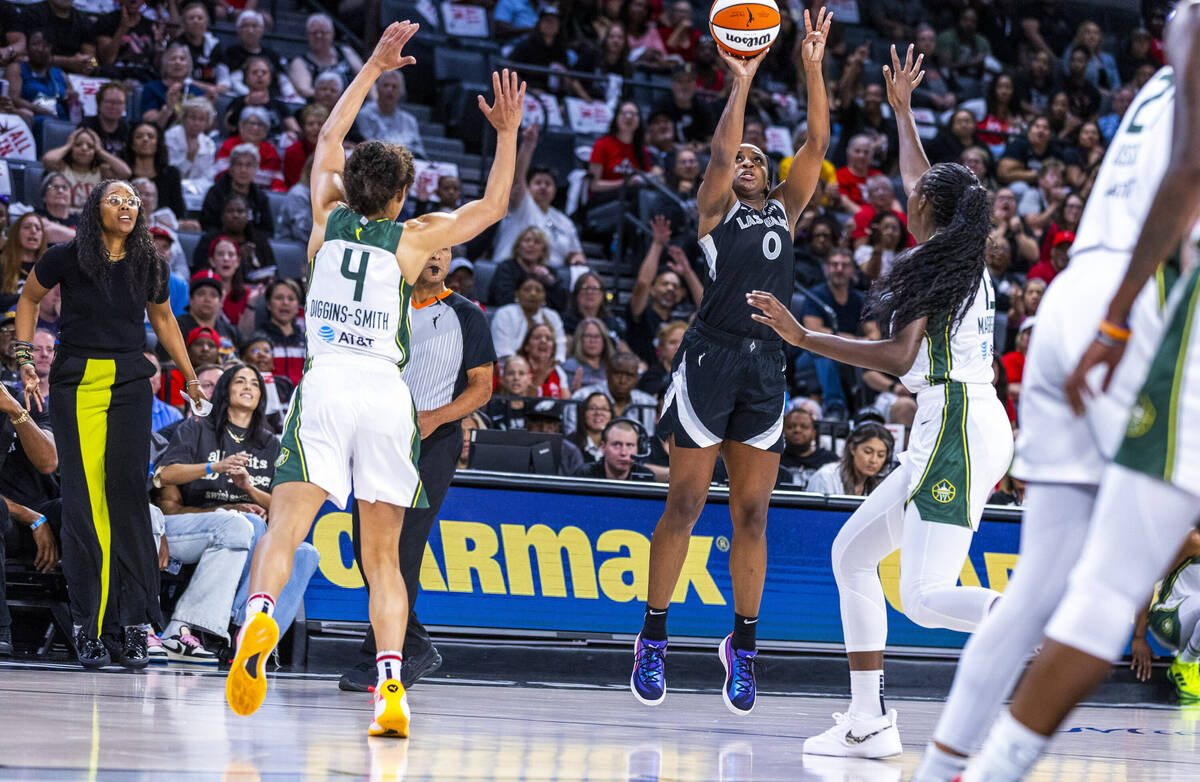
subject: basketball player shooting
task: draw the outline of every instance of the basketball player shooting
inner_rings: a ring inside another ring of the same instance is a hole
[[[293,555],[326,497],[345,507],[352,486],[361,516],[362,566],[370,585],[369,616],[377,638],[378,680],[370,735],[408,736],[409,711],[399,672],[409,603],[398,562],[398,542],[406,508],[428,506],[417,470],[420,439],[412,398],[400,375],[409,355],[409,302],[414,284],[434,251],[469,241],[506,214],[526,86],[511,72],[493,73],[494,104],[479,96],[479,108],[498,133],[496,151],[484,196],[450,213],[435,212],[400,224],[396,222],[413,179],[412,153],[401,146],[367,140],[346,159],[342,144],[372,84],[384,73],[416,62],[401,52],[419,26],[407,21],[390,24],[368,61],[335,106],[317,141],[311,176],[313,227],[308,247],[312,262],[307,303],[308,361],[290,405],[273,483],[271,525],[254,552],[246,622],[239,633],[237,652],[226,685],[227,700],[235,713],[247,716],[258,709],[266,695],[265,661],[278,641],[278,628],[272,617],[275,597],[289,578]]]

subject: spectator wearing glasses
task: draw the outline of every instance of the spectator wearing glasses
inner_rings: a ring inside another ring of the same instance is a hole
[[[247,210],[246,219],[254,226],[255,234],[268,238],[275,235],[269,201],[264,191],[255,183],[259,162],[259,151],[253,144],[244,144],[235,147],[229,152],[227,172],[218,175],[215,182],[206,195],[202,206],[200,222],[203,229],[207,231],[222,229],[223,216],[229,197],[235,194],[243,197]]]
[[[270,126],[270,113],[262,106],[247,105],[241,111],[238,123],[238,134],[226,139],[218,150],[215,157],[215,167],[219,174],[233,167],[233,151],[247,146],[254,151],[257,157],[253,180],[259,187],[280,192],[286,192],[282,170],[282,161],[276,149],[267,139]]]
[[[123,84],[109,81],[99,86],[96,97],[97,115],[84,117],[81,126],[93,130],[98,136],[104,149],[115,156],[120,157],[125,145],[128,141],[129,127],[126,119],[128,99]]]
[[[506,305],[513,301],[518,287],[523,279],[533,277],[542,285],[544,298],[553,310],[562,310],[567,302],[567,294],[554,273],[547,266],[550,252],[550,243],[545,233],[537,227],[526,227],[519,232],[510,249],[511,255],[497,266],[487,293],[489,303],[496,305]]]
[[[75,228],[78,223],[78,215],[70,211],[71,186],[67,178],[60,173],[50,172],[42,179],[41,188],[43,206],[33,211],[40,219],[49,245],[69,241],[75,236]]]
[[[563,266],[568,255],[582,249],[576,226],[567,215],[553,205],[558,189],[557,179],[549,168],[530,166],[539,138],[538,124],[533,123],[523,131],[518,153],[514,178],[510,193],[508,214],[500,223],[496,233],[495,247],[497,255],[508,251],[526,228],[534,227],[542,230],[548,238],[549,251],[544,263],[551,268]]]
[[[274,374],[274,350],[270,339],[265,333],[257,332],[246,340],[241,350],[240,357],[244,363],[258,370],[263,379],[266,399],[266,420],[276,434],[282,433],[284,416],[295,387],[288,377]]]
[[[205,90],[191,80],[192,60],[188,47],[184,44],[177,43],[168,47],[162,58],[161,77],[145,84],[138,113],[143,121],[153,123],[163,130],[176,121],[180,115],[183,103],[188,98],[206,96]]]
[[[615,353],[615,347],[603,322],[597,318],[584,318],[576,328],[571,341],[570,355],[561,368],[570,379],[570,388],[573,393],[586,385],[595,385],[606,381],[607,363]]]
[[[335,44],[334,24],[327,14],[313,14],[306,21],[306,32],[309,46],[308,51],[292,60],[289,69],[291,81],[297,93],[304,98],[313,98],[315,91],[315,78],[323,72],[333,71],[340,77],[342,84],[349,84],[363,66],[361,59],[349,46]]]
[[[602,436],[604,430],[613,417],[613,404],[603,392],[597,391],[588,395],[579,406],[580,424],[568,438],[581,452],[585,463],[595,462],[603,458]]]
[[[287,73],[287,65],[285,59],[269,46],[262,46],[262,40],[265,30],[265,18],[256,10],[246,9],[237,16],[236,25],[237,42],[227,47],[225,51],[225,60],[230,72],[230,77],[233,93],[241,95],[248,94],[249,88],[244,84],[242,66],[250,56],[259,55],[264,56],[271,65],[273,73],[273,80],[278,86],[281,97],[287,100],[293,100],[298,97]],[[248,0],[252,3],[257,0]]]

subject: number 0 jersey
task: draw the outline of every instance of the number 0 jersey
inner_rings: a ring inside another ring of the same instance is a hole
[[[387,360],[402,368],[408,359],[410,339],[409,306],[412,288],[403,277],[395,255],[403,230],[403,225],[387,220],[369,220],[345,206],[338,206],[328,217],[324,242],[311,263],[309,292],[306,303],[307,349],[309,357],[333,354],[370,356]]]
[[[931,321],[927,324],[920,348],[912,366],[900,380],[914,395],[927,387],[951,382],[991,384],[993,377],[993,337],[996,302],[989,275],[985,273],[961,321],[955,326],[953,322],[953,315],[936,324]]]

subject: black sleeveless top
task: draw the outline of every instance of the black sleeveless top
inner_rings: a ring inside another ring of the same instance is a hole
[[[781,201],[772,198],[760,212],[739,200],[711,232],[699,240],[712,281],[705,292],[698,316],[707,325],[738,336],[772,340],[779,338],[773,329],[750,318],[757,311],[746,302],[745,294],[753,290],[772,292],[787,308],[790,304],[794,280],[794,250],[789,221]]]

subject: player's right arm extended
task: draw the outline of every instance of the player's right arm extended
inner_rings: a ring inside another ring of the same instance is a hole
[[[901,64],[894,44],[891,48],[892,66],[883,65],[884,81],[889,102],[895,111],[899,137],[899,156],[902,178],[906,195],[911,195],[922,175],[931,167],[922,145],[917,129],[916,120],[911,108],[911,93],[923,80],[924,72],[921,68],[923,55],[913,59],[914,48],[910,43],[903,65]]]
[[[697,193],[699,216],[698,236],[703,237],[713,230],[730,207],[733,196],[732,190],[735,174],[735,159],[743,138],[745,109],[754,76],[767,51],[748,59],[736,57],[719,49],[719,54],[729,67],[733,79],[730,93],[713,135],[709,162]]]

